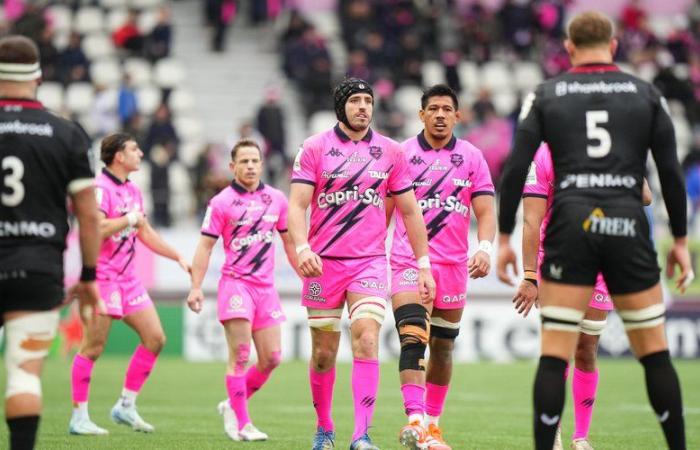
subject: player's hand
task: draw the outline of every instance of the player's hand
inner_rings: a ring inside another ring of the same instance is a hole
[[[181,257],[180,256],[177,260],[178,265],[186,272],[191,275],[191,267],[188,261]]]
[[[687,288],[692,282],[694,278],[694,273],[691,266],[687,242],[687,237],[677,238],[674,243],[668,254],[666,270],[666,274],[668,278],[673,278],[675,271],[675,265],[679,266],[680,270],[680,274],[676,283],[676,288],[680,290],[681,294],[685,292]]]
[[[128,214],[132,214],[137,218],[135,224],[132,226],[135,228],[141,228],[146,222],[146,217],[144,213],[140,211],[135,210],[133,211]]]
[[[66,299],[69,303],[77,298],[79,305],[79,313],[84,323],[88,324],[94,320],[97,315],[106,313],[106,308],[104,303],[101,299],[95,280],[90,282],[80,282],[69,288]]]
[[[470,278],[474,279],[481,278],[489,274],[490,268],[490,256],[486,252],[479,250],[468,260],[468,266],[469,274]]]
[[[418,287],[420,297],[423,304],[429,304],[435,300],[436,292],[436,283],[429,268],[419,270]]]
[[[515,297],[513,299],[513,303],[518,313],[523,315],[526,318],[533,305],[538,306],[538,289],[536,285],[530,281],[523,279],[518,287]]]
[[[512,271],[515,276],[519,275],[517,267],[517,257],[511,245],[501,240],[499,244],[497,256],[497,276],[500,281],[514,287],[515,283],[508,273],[508,266],[512,266]]]
[[[317,277],[322,275],[322,263],[321,258],[310,249],[304,249],[298,256],[298,267],[303,277],[311,278],[312,277]]]
[[[196,313],[201,312],[203,305],[204,300],[204,296],[201,288],[192,288],[187,298],[187,303],[190,310]]]

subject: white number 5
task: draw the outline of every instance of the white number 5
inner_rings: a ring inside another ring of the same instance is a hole
[[[598,145],[587,145],[587,153],[590,158],[600,158],[604,157],[610,152],[611,146],[611,137],[609,133],[606,129],[599,126],[608,122],[608,111],[586,111],[586,118],[587,138],[590,140],[597,140],[599,141]]]
[[[12,193],[8,194],[3,192],[0,198],[1,201],[4,206],[15,207],[21,203],[25,194],[25,188],[21,181],[24,174],[24,166],[21,160],[15,156],[8,156],[4,158],[3,157],[1,165],[3,171],[9,170],[9,172],[4,178],[4,185],[12,190]]]

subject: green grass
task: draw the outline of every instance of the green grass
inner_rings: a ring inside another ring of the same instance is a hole
[[[224,398],[224,364],[196,364],[173,358],[161,358],[137,403],[143,417],[155,425],[157,431],[151,435],[136,433],[110,422],[108,414],[120,390],[127,358],[104,358],[95,366],[90,406],[91,416],[96,423],[109,429],[111,435],[102,437],[76,437],[66,434],[70,411],[70,365],[68,361],[56,360],[49,361],[44,372],[45,410],[41,425],[38,449],[212,449],[231,448],[260,449],[309,449],[315,421],[309,394],[306,364],[301,362],[283,364],[273,375],[268,385],[251,399],[250,410],[255,424],[270,435],[270,441],[263,443],[235,443],[225,439],[220,418],[215,410],[217,402]],[[535,364],[523,362],[512,364],[468,364],[455,366],[453,387],[449,395],[442,423],[446,437],[454,449],[515,449],[532,448],[531,431],[531,385]],[[647,404],[642,370],[634,360],[602,361],[600,388],[590,437],[597,449],[659,449],[665,446],[660,429]],[[404,423],[396,364],[383,364],[380,391],[371,435],[383,450],[398,449],[397,432]],[[695,360],[676,363],[683,386],[689,449],[700,449],[700,366]],[[344,364],[338,367],[334,412],[338,436],[337,449],[347,449],[352,425],[352,408],[349,379],[350,365]],[[570,434],[572,427],[571,411],[568,407],[563,423],[565,437]],[[0,427],[0,449],[5,447],[7,440],[5,427]]]

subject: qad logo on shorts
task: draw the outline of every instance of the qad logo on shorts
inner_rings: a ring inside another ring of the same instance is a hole
[[[462,294],[449,296],[451,295],[444,295],[442,298],[443,303],[459,303],[465,301],[466,301],[466,295],[467,294],[463,293]]]
[[[110,295],[108,307],[111,308],[121,308],[121,295],[119,291],[115,291],[110,294]]]
[[[418,270],[410,268],[403,271],[402,276],[403,279],[399,282],[399,285],[408,285],[412,286],[417,284],[418,276]]]
[[[278,320],[283,314],[281,310],[275,310],[270,313],[270,317],[275,320]]]
[[[234,295],[229,299],[228,312],[240,313],[238,312],[245,312],[245,308],[243,308],[243,298],[239,295]]]
[[[129,306],[135,306],[143,303],[148,299],[148,295],[146,294],[142,294],[132,299],[127,302]]]
[[[307,289],[308,293],[304,295],[304,298],[311,301],[320,302],[324,302],[327,300],[323,297],[321,297],[322,287],[320,283],[314,281],[309,284]]]
[[[603,235],[619,237],[636,237],[636,220],[624,217],[606,217],[601,208],[595,208],[586,220],[582,223],[583,231]]]

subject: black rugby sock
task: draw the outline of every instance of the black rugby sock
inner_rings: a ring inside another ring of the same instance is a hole
[[[534,436],[537,450],[551,450],[553,446],[557,429],[560,422],[565,400],[565,372],[567,365],[567,361],[554,357],[541,355],[534,383]]]
[[[676,372],[672,364],[668,350],[641,357],[640,361],[644,368],[647,392],[650,403],[662,427],[669,449],[674,450],[686,450],[685,430],[680,385]]]
[[[6,421],[9,429],[10,447],[11,450],[32,450],[34,447],[39,421],[39,416],[25,416],[21,417],[9,418]]]

